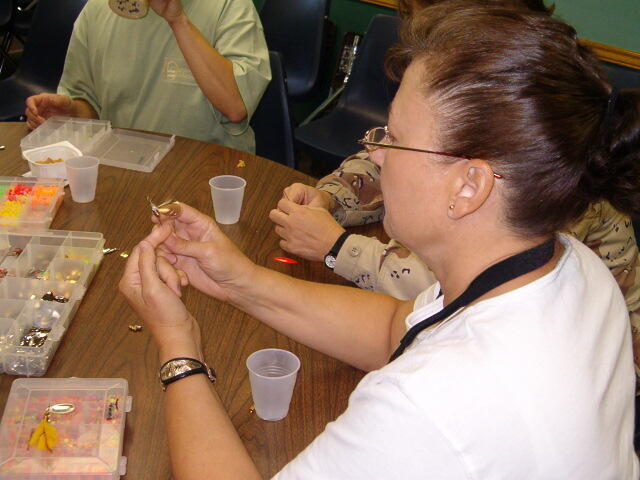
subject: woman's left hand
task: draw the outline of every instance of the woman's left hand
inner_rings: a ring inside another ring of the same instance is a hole
[[[188,283],[183,272],[178,271],[165,259],[156,255],[155,249],[163,239],[153,232],[134,248],[128,259],[124,274],[119,284],[119,289],[153,336],[160,351],[168,349],[183,355],[200,355],[200,335],[199,326],[182,301],[180,288]]]

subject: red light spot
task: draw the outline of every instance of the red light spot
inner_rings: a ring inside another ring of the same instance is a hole
[[[298,263],[298,261],[290,258],[284,257],[274,257],[274,260],[284,263],[294,264]]]

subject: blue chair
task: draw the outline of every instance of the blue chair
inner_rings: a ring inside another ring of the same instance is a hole
[[[361,148],[357,142],[370,127],[386,125],[389,105],[398,88],[398,84],[390,81],[386,76],[384,70],[385,51],[396,41],[400,21],[398,17],[386,15],[376,15],[370,23],[354,62],[348,82],[334,110],[325,116],[295,129],[296,145],[312,158],[314,174],[320,175],[330,172],[346,157],[356,152]]]
[[[618,89],[629,88],[640,88],[640,70],[605,62],[603,62],[604,68],[608,75],[610,80]],[[633,219],[633,223],[636,236],[636,240],[639,246],[640,244],[640,219]],[[640,438],[637,443],[640,447]]]
[[[19,66],[15,73],[8,78],[0,81],[0,121],[18,120],[24,112],[26,98],[37,93],[50,92],[55,92],[62,73],[67,49],[75,20],[88,0],[40,0],[35,8],[31,25]]]
[[[603,62],[605,70],[608,75],[610,80],[618,89],[627,88],[640,88],[640,70],[635,69],[607,62]]]
[[[272,78],[257,108],[252,117],[250,124],[255,133],[256,145],[256,154],[291,167],[295,169],[295,160],[293,142],[293,130],[289,107],[287,87],[287,78],[283,68],[282,56],[279,52],[269,51]]]
[[[0,4],[0,73],[2,73],[5,63],[9,63],[14,69],[15,67],[14,63],[9,54],[9,49],[13,37],[11,30],[12,21],[14,16],[14,9],[13,0],[3,0]]]
[[[320,74],[324,40],[328,23],[326,19],[328,14],[329,0],[265,0],[260,11],[260,16],[269,50],[281,52],[283,58],[288,84],[288,90],[291,98],[301,99],[311,94],[317,85]]]

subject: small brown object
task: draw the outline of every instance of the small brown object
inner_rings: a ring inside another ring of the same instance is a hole
[[[45,160],[41,161],[37,161],[34,163],[41,164],[51,164],[63,162],[64,160],[60,158],[56,159],[54,159],[50,157],[49,157]]]
[[[128,327],[130,331],[134,332],[138,332],[142,331],[143,327],[140,325],[129,325]]]

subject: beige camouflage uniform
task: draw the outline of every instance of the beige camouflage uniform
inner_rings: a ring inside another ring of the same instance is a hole
[[[619,284],[629,309],[632,330],[636,374],[640,377],[640,261],[632,223],[629,217],[617,211],[606,201],[591,205],[579,221],[568,229],[570,233],[595,251],[610,269]],[[339,253],[334,271],[364,289],[384,292],[402,300],[413,299],[430,284],[435,282],[435,276],[415,255],[393,239],[386,245],[374,238],[354,234],[349,236]],[[337,170],[319,181],[316,187],[331,194],[337,206],[331,213],[342,226],[360,225],[381,220],[384,214],[384,207],[379,182],[379,168],[370,161],[366,152],[359,152],[345,160]]]

